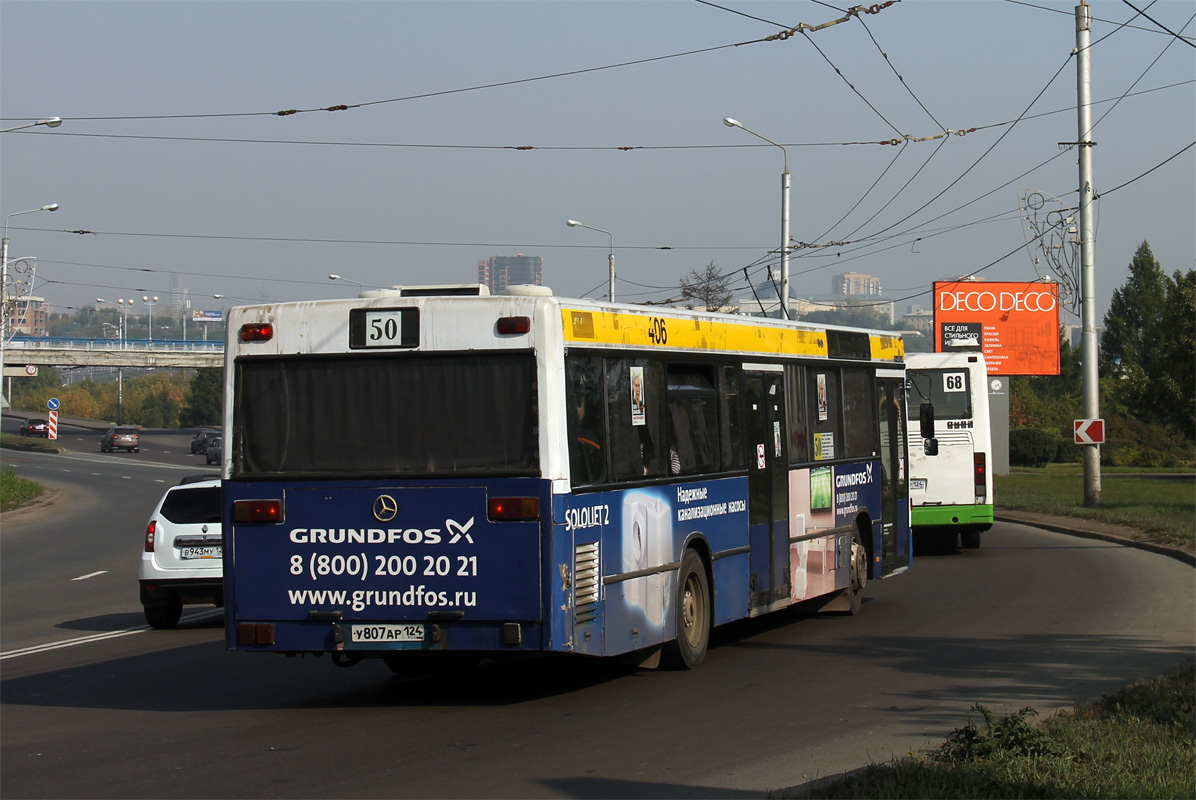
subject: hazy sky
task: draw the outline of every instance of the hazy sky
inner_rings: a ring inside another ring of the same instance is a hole
[[[1027,251],[1019,190],[1040,191],[1050,205],[1077,203],[1077,152],[1059,146],[1077,140],[1074,2],[907,0],[820,30],[765,40],[802,22],[813,27],[845,16],[847,6],[818,2],[505,2],[4,2],[0,3],[0,114],[5,128],[53,115],[66,121],[0,137],[0,211],[9,222],[10,256],[37,256],[37,294],[60,309],[125,298],[186,289],[194,309],[220,308],[214,294],[255,301],[347,296],[357,287],[327,280],[331,272],[368,286],[476,281],[477,261],[493,255],[540,255],[546,282],[561,296],[604,296],[609,237],[564,224],[569,217],[613,234],[620,302],[657,302],[678,296],[678,280],[712,262],[735,278],[741,296],[779,260],[782,151],[722,122],[727,115],[786,148],[792,179],[791,239],[808,244],[790,257],[794,294],[826,294],[836,273],[875,274],[899,310],[929,304],[930,282],[976,272],[995,281],[1039,278]],[[1100,316],[1143,239],[1169,273],[1196,263],[1196,5],[1188,0],[1134,1],[1097,0],[1093,6],[1092,85],[1097,203],[1096,269]],[[59,212],[7,216],[56,201]]]

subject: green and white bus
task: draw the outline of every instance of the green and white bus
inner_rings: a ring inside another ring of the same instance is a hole
[[[984,357],[979,351],[907,354],[907,401],[910,415],[916,419],[924,403],[933,407],[933,436],[925,439],[912,436],[909,449],[911,471],[909,483],[913,529],[919,538],[938,535],[943,545],[956,546],[956,536],[964,548],[979,548],[981,533],[991,528],[993,521],[993,487],[990,469],[992,445],[987,388],[987,369]]]

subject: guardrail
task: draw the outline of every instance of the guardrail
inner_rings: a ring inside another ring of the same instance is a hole
[[[162,339],[158,340],[138,339],[129,339],[123,340],[62,337],[41,337],[15,336],[5,344],[5,349],[15,351],[51,349],[87,350],[100,351],[118,351],[133,350],[161,352],[179,351],[186,352],[222,353],[224,349],[224,341],[180,340]]]

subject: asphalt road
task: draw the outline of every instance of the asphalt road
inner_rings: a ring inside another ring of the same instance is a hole
[[[432,678],[397,678],[377,661],[342,670],[325,660],[225,652],[218,615],[189,608],[178,631],[146,631],[137,601],[136,567],[143,526],[160,491],[186,473],[203,471],[202,458],[184,452],[190,438],[150,433],[140,454],[99,454],[93,446],[55,456],[0,451],[3,463],[64,490],[51,507],[3,519],[0,598],[0,796],[15,797],[752,797],[936,743],[965,722],[974,702],[1005,711],[1031,705],[1042,711],[1073,704],[1176,666],[1193,655],[1196,632],[1196,571],[1180,561],[1118,545],[999,522],[979,550],[923,554],[907,574],[869,584],[862,614],[851,618],[784,613],[719,629],[703,668],[691,673],[630,671],[605,662],[551,658],[485,663],[472,673]]]

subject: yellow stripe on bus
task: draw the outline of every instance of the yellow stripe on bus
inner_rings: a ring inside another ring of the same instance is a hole
[[[562,307],[564,341],[568,343],[629,346],[639,348],[665,347],[671,349],[762,354],[777,354],[827,357],[828,350],[825,332],[746,323],[723,322],[700,318],[686,318]],[[872,360],[901,361],[904,355],[904,342],[899,336],[880,336],[873,334],[869,337]]]
[[[746,353],[827,356],[827,341],[823,332],[747,324],[741,324],[697,318],[682,318],[641,314],[573,309],[562,307],[565,342],[628,346],[640,348],[665,347],[670,349],[741,352]]]

